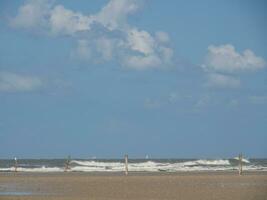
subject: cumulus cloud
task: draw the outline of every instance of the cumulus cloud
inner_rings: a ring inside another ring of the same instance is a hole
[[[108,4],[101,9],[101,11],[94,16],[92,17],[94,18],[99,22],[110,29],[127,28],[128,24],[127,22],[127,18],[130,14],[134,14],[138,9],[139,11],[141,1],[135,0],[110,0]]]
[[[155,42],[154,39],[148,32],[144,31],[139,31],[136,29],[131,29],[133,30],[129,30],[128,37],[128,44],[130,48],[134,51],[137,51],[144,54],[145,55],[149,55],[154,53]]]
[[[237,88],[241,86],[241,81],[239,77],[242,73],[247,72],[251,72],[256,71],[262,69],[266,66],[266,61],[262,58],[256,55],[252,50],[248,49],[245,50],[241,53],[237,52],[234,46],[230,44],[225,44],[227,45],[222,45],[218,46],[210,45],[208,48],[208,52],[205,58],[205,62],[202,66],[203,71],[207,74],[207,78],[208,80],[206,84],[208,86],[220,88]]]
[[[226,88],[239,88],[241,83],[239,78],[237,78],[232,76],[221,74],[215,73],[212,73],[208,74],[208,83],[207,81],[206,85],[211,87]]]
[[[232,73],[246,71],[255,71],[264,68],[266,65],[266,61],[262,58],[258,56],[256,56],[252,50],[248,49],[244,50],[241,54],[236,51],[234,46],[230,44],[225,44],[227,45],[216,46],[212,45],[208,47],[208,53],[206,57],[204,65],[202,66],[204,69],[219,72],[223,72]]]
[[[0,92],[28,92],[32,91],[37,90],[43,87],[43,82],[37,77],[25,76],[13,73],[7,72],[0,72]]]
[[[145,30],[139,29],[138,27],[132,26],[128,23],[128,17],[138,11],[142,4],[142,0],[110,0],[98,13],[90,15],[85,15],[79,12],[75,12],[66,8],[62,5],[55,5],[53,1],[43,0],[27,0],[18,10],[17,14],[10,22],[13,27],[28,29],[36,29],[41,30],[48,35],[55,36],[67,35],[77,39],[77,45],[76,49],[72,51],[71,55],[80,59],[91,61],[95,59],[105,62],[114,60],[124,66],[134,69],[145,69],[170,66],[172,62],[173,51],[169,46],[169,37],[167,33],[162,31],[157,31],[154,35]]]
[[[54,34],[61,34],[72,35],[79,31],[84,31],[89,30],[89,26],[92,20],[88,17],[81,14],[82,13],[77,13],[70,10],[66,9],[61,5],[57,5],[50,11],[50,15],[48,19],[48,23],[50,26],[50,31]]]
[[[20,28],[31,29],[38,27],[42,27],[44,28],[48,25],[47,23],[47,19],[51,14],[52,1],[44,0],[27,0],[18,10],[18,12],[16,16],[10,20],[10,25],[14,27]]]

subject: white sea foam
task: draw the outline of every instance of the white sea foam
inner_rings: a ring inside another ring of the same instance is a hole
[[[242,158],[242,162],[246,163],[250,163],[250,161],[248,159]],[[234,157],[235,160],[239,160],[239,157]]]
[[[149,161],[143,162],[129,163],[128,166],[129,171],[134,171],[138,172],[143,171],[151,172],[160,171],[192,171],[215,170],[233,170],[233,167],[230,166],[230,164],[229,160],[196,160],[194,161],[177,162],[175,163],[161,162]],[[70,162],[73,164],[79,165],[72,167],[73,172],[74,171],[124,171],[125,168],[124,163],[120,162],[106,162],[90,161],[78,160],[74,160]]]
[[[213,165],[217,166],[222,165],[230,165],[230,164],[229,160],[223,160],[219,159],[221,160],[202,160],[190,161],[182,163],[184,164],[184,166],[200,165]]]
[[[19,172],[60,172],[65,170],[63,168],[53,167],[44,167],[32,168],[28,168],[18,167],[17,170]],[[15,171],[15,168],[13,167],[9,167],[11,168],[0,168],[0,171]]]
[[[111,167],[123,167],[124,165],[123,163],[119,162],[106,162],[90,161],[86,161],[72,160],[71,163],[74,163],[82,166],[97,167],[106,167],[104,168]]]
[[[136,172],[150,172],[165,171],[169,172],[190,171],[229,171],[238,170],[238,165],[234,162],[230,162],[230,160],[222,159],[216,160],[198,160],[182,161],[170,162],[162,161],[164,162],[157,161],[133,162],[133,160],[128,163],[128,167],[129,171]],[[82,160],[72,160],[70,163],[70,171],[78,172],[121,172],[125,170],[125,164],[121,161],[114,161],[110,162],[106,161]],[[17,171],[24,172],[64,172],[64,166],[57,167],[59,166],[50,167],[40,166],[36,165],[32,167],[25,167],[28,165],[22,164],[17,168]],[[248,171],[267,171],[267,165],[261,166],[255,163],[255,164],[248,162],[243,166],[243,170]],[[15,171],[14,166],[9,168],[0,168],[0,172],[7,171]]]

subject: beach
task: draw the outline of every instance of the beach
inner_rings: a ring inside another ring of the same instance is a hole
[[[122,172],[116,173],[81,173],[77,172],[57,173],[21,173],[23,172],[13,173],[0,173],[0,200],[41,200],[45,199],[50,200],[67,200],[71,199],[80,200],[90,199],[95,200],[122,200],[129,199],[133,200],[137,199],[144,200],[163,200],[180,199],[191,200],[196,199],[200,200],[223,199],[247,200],[267,199],[267,172],[248,172],[241,176],[234,172],[190,172],[168,173],[144,173],[140,172],[136,173],[131,173],[126,177]]]

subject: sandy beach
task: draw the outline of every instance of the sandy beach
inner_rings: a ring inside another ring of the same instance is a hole
[[[235,173],[231,172],[212,172],[164,173],[135,173],[125,176],[121,173],[75,173],[72,172],[68,173],[0,173],[0,200],[39,200],[43,199],[54,200],[65,200],[69,199],[82,200],[88,199],[97,200],[115,200],[136,199],[145,200],[180,199],[191,200],[195,199],[202,200],[216,199],[255,200],[260,200],[267,199],[267,172],[247,173],[243,176],[239,176]]]

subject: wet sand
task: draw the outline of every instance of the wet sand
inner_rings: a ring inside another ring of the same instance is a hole
[[[260,200],[267,199],[267,172],[246,173],[242,176],[238,176],[235,172],[208,172],[164,173],[132,173],[128,176],[125,176],[121,173],[76,173],[72,172],[70,173],[0,173],[0,200],[64,200],[84,200],[88,199],[93,200],[136,200],[170,200],[174,199],[187,200],[215,200],[219,199],[232,200]]]

